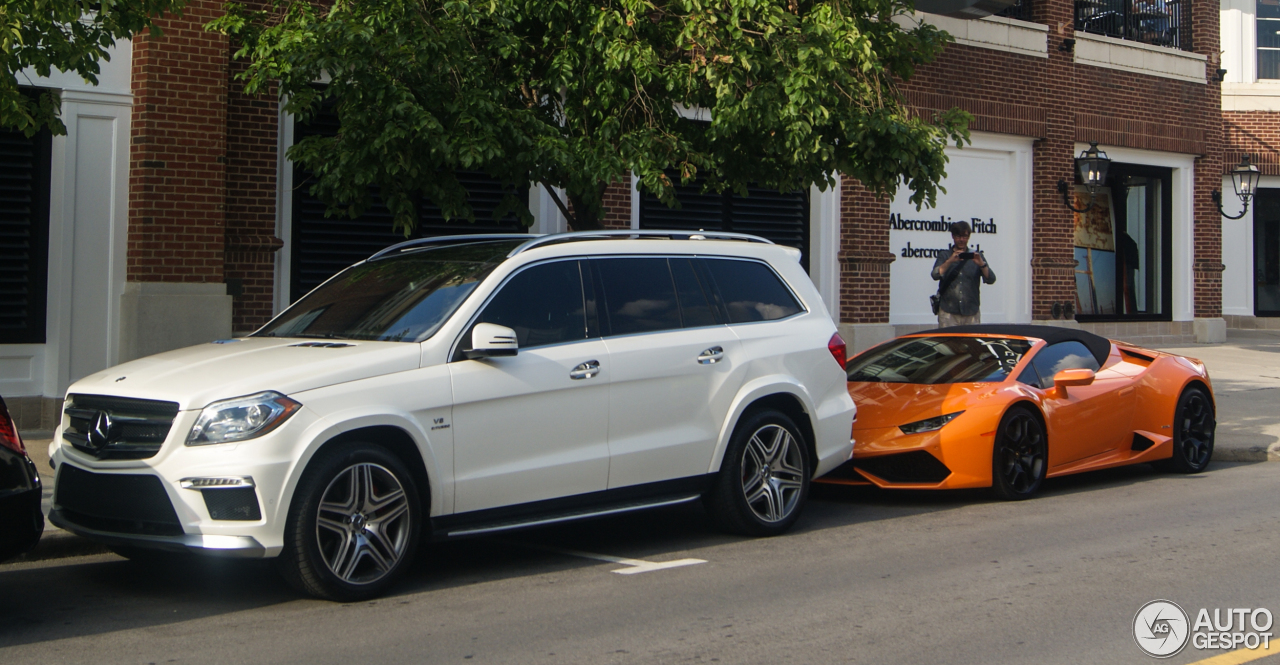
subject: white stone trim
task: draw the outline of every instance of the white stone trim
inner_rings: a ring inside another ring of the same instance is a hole
[[[840,311],[840,278],[841,268],[838,259],[841,223],[841,180],[838,174],[835,185],[823,191],[815,185],[810,187],[810,233],[808,257],[810,277],[823,299],[834,322],[839,323]]]
[[[632,172],[630,174],[631,192],[630,196],[631,208],[630,225],[631,229],[636,230],[640,229],[640,217],[641,193],[638,187],[640,178]]]
[[[1171,168],[1171,200],[1172,204],[1171,217],[1171,303],[1173,321],[1191,321],[1194,317],[1193,232],[1194,200],[1194,155],[1151,151],[1128,148],[1105,146],[1105,150],[1113,162],[1136,164]],[[1075,155],[1089,148],[1087,143],[1075,143]]]
[[[1204,55],[1171,48],[1146,44],[1140,42],[1075,31],[1074,63],[1205,84],[1208,58]]]
[[[277,153],[276,230],[276,235],[284,244],[275,254],[275,267],[273,297],[273,315],[281,313],[290,304],[289,291],[289,278],[291,270],[291,233],[293,178],[293,167],[286,154],[294,142],[295,117],[284,109],[288,99],[282,98],[279,103],[278,112]]]
[[[1250,83],[1224,83],[1222,87],[1222,94],[1221,107],[1223,111],[1266,111],[1275,112],[1280,111],[1280,80],[1267,80]]]
[[[89,101],[77,101],[85,95],[76,92],[63,101],[62,116],[68,133],[52,140],[47,333],[42,391],[44,396],[61,396],[72,381],[120,362],[121,302],[126,277],[131,106],[127,95],[90,95]],[[74,305],[77,301],[95,304],[96,313]],[[92,151],[107,150],[106,156]]]
[[[959,19],[916,11],[913,16],[901,15],[893,19],[901,26],[909,29],[920,23],[927,23],[946,31],[955,39],[955,43],[975,47],[1041,58],[1048,58],[1047,36],[1049,29],[1046,25],[1002,17],[990,16],[974,20]]]
[[[1222,262],[1225,266],[1222,278],[1222,311],[1224,316],[1255,316],[1256,299],[1254,273],[1255,268],[1254,221],[1254,209],[1252,206],[1241,219],[1233,220],[1222,218]],[[1233,185],[1229,176],[1224,175],[1219,189],[1223,192],[1224,208],[1228,213],[1238,214],[1241,204],[1234,194]],[[1259,183],[1259,189],[1280,189],[1280,176],[1263,175]]]
[[[529,186],[529,209],[534,218],[534,223],[529,229],[531,233],[542,234],[548,234],[561,233],[567,231],[567,220],[543,185],[534,183]],[[564,201],[565,193],[561,188],[555,188],[556,193]]]
[[[43,395],[45,367],[46,344],[0,344],[0,396],[11,397]]]

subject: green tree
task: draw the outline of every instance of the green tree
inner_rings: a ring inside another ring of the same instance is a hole
[[[956,109],[926,120],[909,113],[897,85],[939,54],[951,37],[927,24],[905,30],[893,19],[910,11],[910,0],[341,0],[324,7],[305,0],[269,0],[252,8],[233,3],[209,28],[234,36],[249,66],[242,76],[248,93],[269,92],[275,84],[289,111],[306,120],[327,104],[339,114],[341,129],[336,137],[310,137],[291,148],[288,156],[317,175],[312,191],[330,203],[331,212],[361,213],[375,187],[405,233],[414,225],[416,195],[428,197],[449,216],[475,219],[453,170],[480,170],[514,187],[533,181],[566,193],[555,199],[575,230],[599,228],[605,188],[634,172],[642,188],[674,206],[671,173],[687,184],[701,177],[707,190],[745,192],[749,183],[786,192],[832,184],[835,172],[850,175],[878,192],[890,193],[905,181],[916,204],[933,204],[946,161],[944,145],[967,141],[968,115]],[[495,215],[526,212],[511,195]],[[708,121],[692,119],[680,109],[701,109]]]
[[[96,85],[101,62],[110,60],[108,50],[118,39],[128,39],[146,29],[158,32],[152,22],[166,12],[180,13],[186,0],[6,0],[0,7],[0,44],[2,48],[0,82],[0,127],[23,131],[28,137],[46,127],[56,134],[66,134],[66,129],[59,117],[61,101],[57,90],[45,90],[37,95],[24,95],[18,86],[30,84],[23,70],[30,68],[39,76],[46,77],[54,70],[76,73],[87,81]]]

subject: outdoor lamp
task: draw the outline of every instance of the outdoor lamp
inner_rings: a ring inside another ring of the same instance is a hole
[[[1071,186],[1064,180],[1060,179],[1057,184],[1065,205],[1074,212],[1081,213],[1088,211],[1094,206],[1093,198],[1101,186],[1105,183],[1109,165],[1111,161],[1104,151],[1099,150],[1096,143],[1091,143],[1090,148],[1084,151],[1074,160],[1081,181],[1086,185],[1091,197],[1088,205],[1082,209],[1078,209],[1073,206],[1069,197]]]
[[[1216,189],[1211,192],[1211,197],[1217,206],[1222,217],[1233,220],[1242,218],[1247,212],[1250,200],[1255,193],[1260,179],[1261,174],[1258,167],[1250,163],[1250,156],[1246,153],[1239,164],[1232,169],[1231,174],[1234,189],[1236,194],[1243,203],[1243,209],[1237,216],[1226,215],[1222,208],[1222,199],[1221,192]]]

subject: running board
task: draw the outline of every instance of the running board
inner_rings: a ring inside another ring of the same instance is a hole
[[[587,509],[550,516],[545,515],[529,519],[476,525],[447,531],[443,534],[446,538],[484,535],[488,534],[586,519],[620,514],[687,503],[701,499],[701,493],[675,498],[641,501],[623,504],[615,504],[611,507]]]

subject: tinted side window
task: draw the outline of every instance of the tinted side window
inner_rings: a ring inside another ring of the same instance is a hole
[[[477,322],[497,324],[515,329],[520,349],[585,339],[587,335],[585,312],[579,265],[577,261],[559,261],[534,266],[519,272],[506,283],[485,308]],[[463,341],[464,348],[470,348],[470,337]]]
[[[683,324],[685,328],[715,325],[720,322],[712,300],[708,295],[695,270],[693,260],[681,258],[670,258],[669,263],[676,287]]]
[[[1032,364],[1040,378],[1040,388],[1044,389],[1053,388],[1053,377],[1057,372],[1067,369],[1075,369],[1080,368],[1098,371],[1100,367],[1093,355],[1081,342],[1068,341],[1051,345],[1038,352],[1032,360]]]
[[[706,259],[705,263],[713,277],[729,315],[730,323],[739,323],[774,320],[786,318],[803,310],[789,290],[771,268],[759,262],[742,260]]]
[[[672,276],[665,258],[611,258],[593,260],[593,265],[603,290],[602,324],[609,335],[619,335],[677,329],[682,326]]]

